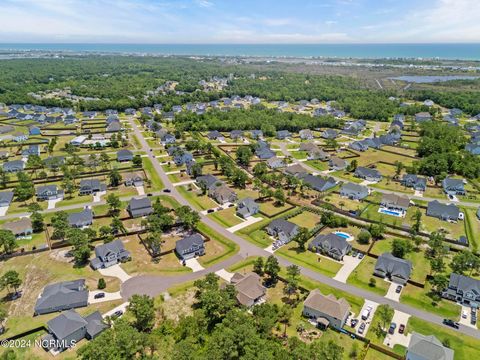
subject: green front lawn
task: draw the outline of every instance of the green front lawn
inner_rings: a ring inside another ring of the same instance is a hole
[[[151,191],[158,191],[163,189],[164,185],[158,174],[154,168],[152,163],[150,159],[146,158],[142,158],[143,162],[143,168],[147,174],[148,177],[151,182]]]
[[[350,275],[348,279],[347,278],[347,283],[366,290],[371,291],[380,295],[384,296],[387,292],[390,284],[382,279],[373,275],[376,259],[372,258],[366,255],[362,261]],[[370,286],[368,281],[372,278],[376,279],[375,280],[375,286]]]
[[[182,196],[191,204],[198,210],[205,210],[217,207],[218,205],[206,195],[201,195],[198,190],[193,186],[191,191],[185,186],[178,186],[177,189]]]
[[[228,228],[238,224],[242,222],[242,218],[241,220],[237,215],[236,217],[236,207],[231,207],[224,210],[219,211],[209,214],[208,216],[225,227]]]
[[[238,245],[231,240],[218,233],[203,223],[200,222],[197,226],[197,229],[203,234],[209,237],[212,240],[206,243],[206,255],[199,258],[200,264],[205,267],[211,266],[219,262],[224,260],[229,257],[234,255],[239,249]]]
[[[320,217],[319,215],[309,211],[303,211],[303,212],[287,220],[301,227],[305,227],[308,229],[310,229],[316,226],[320,221]]]

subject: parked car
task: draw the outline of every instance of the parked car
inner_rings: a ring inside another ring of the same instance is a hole
[[[99,292],[101,293],[98,293],[94,295],[94,299],[98,299],[103,298],[105,297],[105,293],[103,292]]]
[[[168,193],[172,192],[171,191],[170,189],[163,189],[163,192]]]
[[[403,324],[402,323],[399,327],[399,333],[402,334],[403,334],[405,329],[405,325]]]
[[[392,322],[389,328],[388,333],[393,335],[395,331],[396,327],[396,323],[394,323]]]
[[[359,334],[363,334],[366,327],[366,324],[364,323],[362,323],[359,328],[358,332]]]
[[[370,315],[370,314],[372,310],[372,306],[368,305],[370,306],[368,306],[362,311],[361,316],[362,320],[367,320]]]
[[[450,194],[449,193],[448,198],[451,200],[455,199],[454,198],[454,196]]]
[[[400,293],[403,287],[400,285],[399,284],[396,288],[395,292],[398,293]]]
[[[358,257],[359,259],[363,259],[364,255],[363,253],[359,253]]]
[[[454,328],[457,329],[459,329],[459,323],[452,321],[454,320],[448,319],[443,319],[443,324]]]
[[[212,213],[216,210],[212,209],[209,209],[208,208],[207,213]]]
[[[462,317],[463,319],[467,319],[468,314],[466,310],[463,310],[462,313]]]
[[[357,319],[352,319],[351,322],[351,327],[353,328],[358,324],[359,320]]]

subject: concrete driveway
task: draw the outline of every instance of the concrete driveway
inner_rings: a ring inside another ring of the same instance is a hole
[[[396,328],[393,334],[387,334],[384,340],[384,345],[388,346],[392,348],[397,344],[399,344],[405,347],[408,347],[410,340],[412,334],[400,334],[398,331],[401,324],[406,326],[410,317],[410,315],[401,311],[395,310],[393,315],[392,322],[396,324]],[[386,324],[388,328],[391,324]]]
[[[135,186],[136,190],[139,196],[140,195],[145,195],[145,193],[144,186]]]
[[[345,283],[350,275],[360,263],[362,260],[352,256],[346,255],[343,259],[343,265],[341,269],[339,270],[334,278],[336,280]]]
[[[192,269],[193,272],[204,270],[204,267],[202,266],[201,265],[196,258],[192,258],[185,261],[185,266],[186,266]]]
[[[228,282],[230,282],[232,277],[233,277],[234,273],[229,272],[224,269],[221,269],[217,271],[214,273],[224,280]]]
[[[359,321],[355,329],[356,333],[360,335],[365,336],[367,334],[376,310],[379,304],[375,302],[369,300],[365,300],[365,302],[359,314],[357,314],[357,318]],[[361,313],[369,306],[373,307],[372,308],[372,309],[369,316],[366,320],[362,320],[361,317]],[[366,325],[365,329],[363,333],[364,334],[359,334],[358,332],[361,323],[365,323]]]
[[[116,264],[116,265],[109,267],[105,269],[98,269],[98,270],[102,275],[107,276],[114,277],[118,278],[121,282],[125,282],[132,277],[126,273],[121,267],[120,264]]]
[[[99,303],[109,301],[117,300],[122,298],[120,292],[121,291],[113,292],[107,292],[100,290],[92,290],[94,291],[89,291],[88,302],[90,304]],[[100,293],[104,293],[106,297],[95,299],[95,295]]]
[[[176,187],[177,186],[181,186],[185,185],[194,184],[195,182],[195,180],[191,179],[192,180],[187,180],[179,182],[173,183],[172,185]]]
[[[401,293],[401,290],[400,293],[396,293],[396,288],[400,285],[393,282],[387,280],[383,280],[390,283],[390,285],[386,295],[385,296],[386,298],[399,302],[400,297]],[[403,285],[402,287],[402,292],[403,290]]]
[[[4,206],[0,207],[0,216],[5,216],[8,210],[9,206]]]
[[[56,205],[56,203],[57,203],[64,199],[62,198],[58,198],[56,199],[48,200],[48,204],[47,209],[54,209]]]
[[[108,316],[112,316],[116,311],[122,311],[123,313],[123,315],[126,311],[126,309],[129,304],[129,302],[128,301],[123,303],[111,310],[103,314],[102,317],[105,318]]]
[[[461,310],[459,323],[473,328],[476,329],[476,324],[474,325],[471,324],[471,308],[467,306],[463,306],[462,304],[461,308],[462,308]],[[465,312],[467,313],[467,317],[465,318],[462,317],[462,313]]]
[[[227,231],[233,233],[235,232],[251,225],[264,219],[261,217],[248,216],[242,223],[233,226],[229,228],[227,228]]]
[[[93,199],[94,202],[99,202],[101,201],[101,197],[105,195],[106,195],[106,191],[101,191],[94,194]]]

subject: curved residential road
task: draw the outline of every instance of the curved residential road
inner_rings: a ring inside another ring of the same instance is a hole
[[[156,296],[167,290],[171,286],[196,279],[208,273],[217,271],[231,265],[248,256],[269,256],[273,254],[258,247],[235,234],[229,232],[219,224],[202,214],[201,221],[214,230],[238,244],[241,249],[238,254],[224,261],[204,270],[179,276],[166,276],[144,275],[132,277],[121,285],[121,295],[126,301],[132,294],[147,294],[151,296]],[[304,267],[299,266],[302,274],[314,280],[340,290],[354,295],[360,298],[367,299],[380,304],[387,304],[395,309],[439,326],[449,328],[442,324],[442,317],[386,298],[348,284],[343,283]],[[192,206],[179,193],[172,184],[159,163],[152,153],[137,125],[130,116],[128,120],[132,126],[134,132],[141,144],[142,150],[146,151],[155,169],[166,187],[171,190],[170,195],[183,205]],[[458,332],[480,339],[480,331],[461,324]],[[282,257],[276,256],[281,266],[288,266],[293,264]]]

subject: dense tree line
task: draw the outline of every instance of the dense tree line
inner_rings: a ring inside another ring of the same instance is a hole
[[[444,107],[451,108],[459,108],[469,115],[475,115],[480,113],[480,91],[455,91],[435,90],[419,90],[408,92],[410,98],[422,101],[429,99],[433,100],[436,103]],[[457,81],[453,81],[451,85],[457,84]]]
[[[183,113],[177,116],[174,121],[176,126],[180,131],[197,130],[201,131],[210,130],[228,131],[236,129],[247,130],[262,129],[266,135],[274,135],[275,130],[288,130],[294,132],[307,128],[313,129],[320,127],[325,127],[338,128],[344,123],[330,116],[314,117],[307,115],[292,113],[279,113],[272,109],[263,109],[259,107],[250,110],[232,110],[227,112],[215,111],[210,111],[200,115],[193,113]]]

